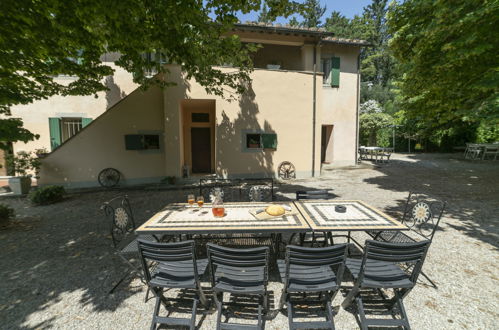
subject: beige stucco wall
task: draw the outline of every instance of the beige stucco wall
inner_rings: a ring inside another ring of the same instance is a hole
[[[340,88],[335,88],[328,86],[322,86],[322,78],[320,84],[322,91],[322,105],[321,109],[322,119],[322,125],[334,125],[329,145],[326,150],[326,160],[333,166],[347,166],[356,164],[356,158],[357,114],[357,110],[359,83],[359,79],[357,59],[360,50],[359,47],[329,44],[326,44],[321,47],[321,54],[322,58],[335,56],[340,58]]]
[[[290,161],[295,165],[298,177],[309,177],[312,171],[312,137],[313,75],[308,73],[265,70],[255,70],[251,75],[252,83],[248,93],[241,97],[234,95],[237,99],[232,101],[207,94],[202,86],[192,80],[183,85],[181,78],[177,80],[178,86],[165,90],[165,143],[167,162],[167,175],[180,175],[183,162],[180,102],[184,99],[214,99],[216,103],[216,125],[215,129],[216,151],[215,163],[217,175],[225,177],[257,177],[274,175],[281,161]],[[247,150],[244,145],[244,134],[253,132],[277,133],[278,141],[277,150]],[[321,90],[319,87],[317,97],[318,101],[316,131],[315,172],[317,176],[320,171],[320,126],[321,118],[320,108]],[[179,72],[177,67],[172,67],[172,80]],[[317,83],[321,82],[322,77],[317,77]]]
[[[102,115],[44,159],[40,174],[39,184],[60,184],[70,187],[98,186],[97,177],[102,169],[109,167],[118,169],[122,175],[122,184],[128,184],[150,182],[158,182],[165,174],[165,154],[163,145],[157,150],[138,151],[134,150],[125,150],[125,135],[147,133],[160,135],[160,141],[163,141],[164,126],[163,121],[163,94],[160,88],[151,88],[145,92],[139,89],[130,94],[124,99]]]
[[[40,139],[26,143],[20,142],[14,143],[14,152],[22,151],[32,151],[43,148],[51,150],[50,142],[49,123],[48,117],[82,117],[95,119],[113,105],[124,97],[132,92],[137,86],[133,81],[130,73],[116,66],[111,61],[104,64],[111,66],[115,71],[114,75],[106,78],[105,83],[109,91],[97,93],[97,99],[94,95],[84,96],[54,96],[48,99],[36,101],[32,104],[22,105],[12,107],[12,117],[22,118],[25,128],[34,133],[40,135]],[[61,77],[56,80],[63,84],[72,82],[75,78],[67,77]]]

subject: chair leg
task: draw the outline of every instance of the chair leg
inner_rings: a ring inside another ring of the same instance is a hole
[[[153,314],[153,317],[150,329],[153,330],[157,329],[156,328],[156,318],[159,314],[160,304],[160,299],[157,295],[156,299],[155,306]]]
[[[196,328],[196,324],[197,306],[198,300],[194,298],[193,305],[191,316],[190,330],[194,330]]]
[[[358,312],[361,325],[360,323],[360,325],[362,330],[368,330],[367,322],[367,318],[366,317],[365,312],[362,301],[360,297],[359,296],[356,300],[358,307]]]
[[[333,316],[332,306],[331,305],[331,301],[327,301],[326,306],[326,317],[330,323],[331,327],[332,330],[336,329],[335,328]]]
[[[217,311],[217,321],[216,329],[219,330],[221,329],[221,325],[222,309],[222,303],[216,299]],[[215,295],[216,297],[216,294]]]
[[[290,301],[288,301],[287,304],[287,309],[288,319],[289,329],[293,329],[293,318],[292,305]]]
[[[262,317],[262,305],[259,304],[258,309],[258,324],[257,326],[258,328],[263,330],[264,329]]]
[[[360,289],[360,285],[359,284],[355,284],[351,291],[347,295],[342,303],[342,307],[345,309],[349,307],[355,299],[359,293]]]
[[[438,289],[437,285],[422,271],[421,270],[421,275],[425,277],[432,285],[435,289]]]
[[[287,298],[287,294],[288,296],[286,289],[283,289],[283,292],[282,292],[279,304],[279,310],[282,310],[285,302],[286,302]]]

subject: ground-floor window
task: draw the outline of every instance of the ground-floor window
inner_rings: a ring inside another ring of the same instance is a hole
[[[271,133],[246,133],[246,149],[277,149],[277,134]]]

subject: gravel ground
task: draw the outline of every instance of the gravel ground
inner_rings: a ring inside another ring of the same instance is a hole
[[[188,191],[161,191],[135,189],[131,190],[70,194],[66,200],[54,205],[33,207],[23,198],[0,198],[0,202],[15,208],[18,217],[8,225],[0,228],[0,329],[35,328],[136,329],[149,327],[154,303],[152,299],[144,304],[145,286],[138,280],[127,280],[113,295],[106,294],[126,268],[113,251],[99,207],[102,202],[125,191],[130,197],[138,222],[143,222],[168,202],[183,201]],[[426,273],[437,283],[438,288],[433,288],[424,278],[404,301],[411,325],[415,329],[496,329],[499,321],[499,256],[498,252],[499,188],[499,162],[466,161],[458,154],[395,155],[389,164],[377,166],[366,164],[357,168],[325,171],[321,178],[295,181],[278,186],[278,199],[292,199],[294,191],[305,187],[330,189],[340,199],[359,199],[395,215],[401,212],[408,190],[422,191],[447,201],[449,205],[430,250],[425,266]],[[338,308],[347,292],[342,292],[332,301],[337,313],[335,320],[338,329],[358,329],[353,310]],[[267,329],[287,329],[287,318],[284,313],[274,312],[266,324]],[[215,312],[198,313],[198,326],[202,329],[215,329]],[[273,296],[274,306],[278,304],[282,287],[274,273],[269,288]],[[168,295],[177,296],[181,292],[171,291]],[[357,234],[359,240],[366,239],[364,234]]]

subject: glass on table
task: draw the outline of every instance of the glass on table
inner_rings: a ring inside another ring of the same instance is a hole
[[[204,202],[204,197],[202,196],[198,196],[196,201],[197,201],[198,206],[201,208],[203,206]]]
[[[188,204],[192,207],[195,201],[195,196],[193,194],[189,194],[187,198],[187,200]]]

